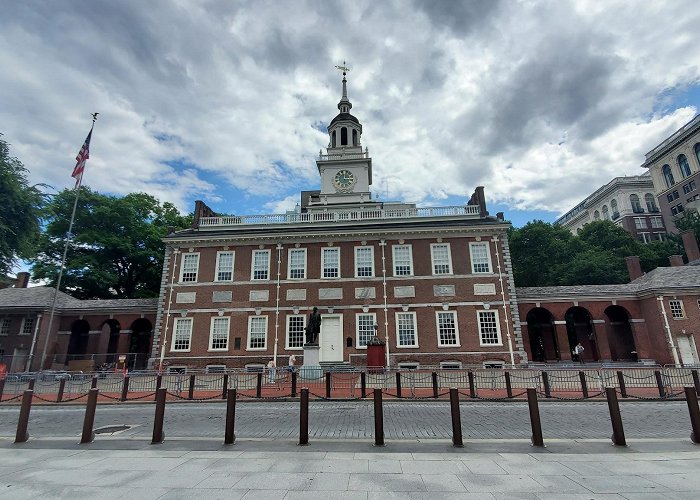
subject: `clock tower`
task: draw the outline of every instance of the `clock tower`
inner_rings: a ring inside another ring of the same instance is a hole
[[[329,141],[326,154],[321,151],[316,163],[321,177],[321,187],[319,195],[309,203],[308,208],[312,210],[322,209],[331,205],[340,209],[343,205],[372,204],[369,188],[372,182],[372,162],[366,147],[363,152],[361,141],[362,126],[357,118],[350,113],[352,105],[347,96],[347,85],[346,74],[349,69],[344,66],[337,67],[343,71],[342,88],[342,96],[338,104],[339,113],[330,123],[328,127]]]

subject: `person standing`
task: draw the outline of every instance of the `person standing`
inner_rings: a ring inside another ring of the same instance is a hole
[[[275,359],[273,359],[268,362],[267,366],[268,374],[268,379],[269,383],[274,383],[276,378],[276,364],[274,360]]]
[[[585,349],[580,342],[575,346],[574,350],[574,354],[576,355],[577,360],[581,363],[583,363],[583,353]]]
[[[289,355],[288,368],[289,373],[294,373],[295,369],[295,366],[296,358],[294,354]]]

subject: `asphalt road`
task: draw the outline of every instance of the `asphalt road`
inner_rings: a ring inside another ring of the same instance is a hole
[[[582,402],[541,402],[539,406],[544,438],[561,439],[608,439],[612,430],[606,402]],[[531,431],[527,404],[522,402],[469,402],[460,404],[463,435],[465,439],[529,439]],[[452,431],[449,402],[403,402],[391,401],[384,404],[385,439],[450,439]],[[310,402],[309,409],[309,435],[311,439],[373,439],[374,421],[372,401],[332,402]],[[684,401],[644,402],[620,402],[626,438],[670,438],[687,439],[691,430],[687,407]],[[238,402],[236,409],[235,433],[238,438],[285,439],[299,439],[299,402]],[[164,427],[167,437],[224,437],[225,403],[169,403],[166,408]],[[37,438],[80,436],[85,408],[81,406],[36,406],[30,411],[29,433]],[[95,421],[95,429],[108,426],[131,426],[117,434],[103,433],[126,438],[151,436],[155,405],[144,404],[98,405]],[[0,437],[14,437],[19,413],[19,406],[0,406]]]

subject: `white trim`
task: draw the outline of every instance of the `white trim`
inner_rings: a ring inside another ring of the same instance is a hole
[[[450,348],[451,347],[461,347],[460,339],[458,321],[457,315],[457,311],[449,311],[435,311],[435,316],[437,339],[437,346],[440,347]],[[446,315],[448,314],[452,316],[454,321],[455,333],[455,344],[446,344],[441,342],[439,316],[442,314]]]
[[[377,316],[375,312],[359,312],[355,314],[356,337],[355,338],[355,349],[367,350],[367,345],[360,345],[360,325],[359,316],[370,316],[373,318],[372,325],[374,335],[371,336],[373,337],[379,333],[374,327],[377,323]]]
[[[320,277],[325,280],[332,279],[337,279],[341,277],[341,248],[336,246],[332,247],[321,247],[321,262]],[[325,277],[325,259],[326,251],[333,251],[337,252],[337,276],[333,277]]]
[[[190,352],[192,345],[193,319],[192,317],[186,317],[184,318],[174,318],[173,327],[173,334],[171,340],[171,345],[170,352]],[[175,347],[178,331],[178,326],[180,322],[188,322],[190,326],[188,334],[188,348],[184,349],[176,349]]]
[[[687,318],[684,307],[683,299],[669,299],[669,307],[671,314],[672,320],[682,320]],[[673,303],[677,303],[680,309],[681,316],[676,316],[674,310]]]
[[[246,351],[266,351],[268,346],[267,339],[268,332],[269,326],[269,320],[267,315],[257,316],[258,315],[248,316],[247,342],[246,345]],[[264,347],[259,347],[251,348],[251,327],[254,319],[264,319],[265,328],[264,335]]]
[[[500,324],[500,320],[499,315],[497,309],[483,309],[476,311],[477,319],[477,329],[479,337],[479,343],[481,347],[503,346]],[[494,314],[495,316],[496,333],[498,341],[497,343],[484,343],[483,338],[482,325],[480,320],[481,318],[481,313],[485,313]]]
[[[210,325],[210,331],[209,338],[208,351],[216,352],[227,351],[229,350],[230,330],[230,317],[226,316],[218,317],[220,316],[215,316],[211,318]],[[217,321],[223,321],[226,321],[226,348],[213,348],[214,332],[214,326]]]
[[[198,283],[199,273],[200,252],[189,252],[187,253],[182,253],[181,257],[181,261],[179,278],[179,282],[183,284],[183,277],[185,270],[186,257],[191,256],[196,256],[195,276],[193,280],[188,280],[184,283]]]
[[[253,249],[251,253],[251,269],[250,278],[252,282],[266,281],[270,281],[270,273],[271,249]],[[255,257],[257,253],[263,254],[267,254],[267,266],[266,270],[267,276],[266,278],[254,278],[255,270]]]
[[[22,321],[17,336],[28,336],[32,334],[33,332],[34,327],[35,323],[33,322],[37,319],[34,317],[30,317],[26,316],[22,318]],[[27,321],[31,321],[30,327],[30,331],[26,332],[24,331],[27,323]],[[100,331],[97,333],[101,333],[101,329]]]
[[[412,349],[419,348],[417,322],[416,311],[396,311],[395,314],[395,319],[396,347],[400,349]],[[413,325],[414,345],[400,345],[399,322],[399,315],[408,315],[412,316],[413,320]]]
[[[206,365],[205,370],[206,373],[225,373],[227,369],[227,365],[223,364],[212,364],[210,365]],[[211,371],[212,367],[218,369],[214,371]]]
[[[289,248],[288,251],[287,262],[288,260],[287,273],[287,279],[291,281],[305,280],[307,275],[307,267],[308,253],[306,248]],[[291,277],[292,265],[292,261],[291,256],[293,252],[303,252],[303,276],[299,277]]]
[[[410,277],[414,276],[414,267],[412,251],[412,244],[393,244],[392,247],[392,276],[401,278]],[[408,274],[400,274],[400,275],[396,273],[396,248],[408,248],[408,253],[409,263],[410,269]]]
[[[431,272],[433,276],[446,276],[453,275],[453,268],[451,256],[451,247],[450,243],[430,243],[431,265]],[[435,266],[435,258],[434,249],[437,247],[446,247],[447,251],[447,258],[448,272],[444,273],[436,273]]]
[[[370,245],[366,245],[362,246],[354,246],[354,278],[375,278],[374,250],[374,246]],[[371,254],[371,274],[368,276],[360,276],[358,273],[358,256],[357,258],[358,249],[369,249]]]
[[[462,362],[460,361],[440,361],[440,369],[443,370],[461,370],[462,368]],[[445,365],[453,365],[455,366],[450,366],[448,367]]]
[[[470,265],[472,274],[493,274],[493,267],[491,255],[491,250],[490,245],[488,241],[480,241],[478,242],[469,242],[468,246],[469,246]],[[486,245],[486,254],[488,261],[488,271],[476,271],[475,268],[473,247]]]
[[[288,350],[298,351],[303,350],[303,345],[305,342],[306,314],[287,314],[286,316],[285,323],[286,327],[285,328],[286,333],[285,344],[285,349]],[[290,318],[294,317],[302,317],[302,346],[296,347],[290,347]]]
[[[234,281],[235,257],[235,251],[231,250],[227,250],[225,251],[217,251],[216,261],[215,265],[214,276],[214,282],[230,282]],[[219,279],[219,272],[220,258],[221,254],[231,254],[231,278],[227,280]]]

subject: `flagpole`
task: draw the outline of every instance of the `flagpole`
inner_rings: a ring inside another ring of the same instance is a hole
[[[82,185],[83,175],[84,171],[81,172],[75,187],[76,194],[72,210],[72,212],[63,253],[58,277],[54,293],[42,354],[41,363],[39,367],[39,371],[43,370],[47,355],[48,342],[51,334],[51,330],[54,317],[58,294],[61,283],[66,261],[68,248],[73,238],[72,230],[76,214],[79,197],[80,189]],[[92,113],[92,125],[88,136],[90,138],[98,113]]]

